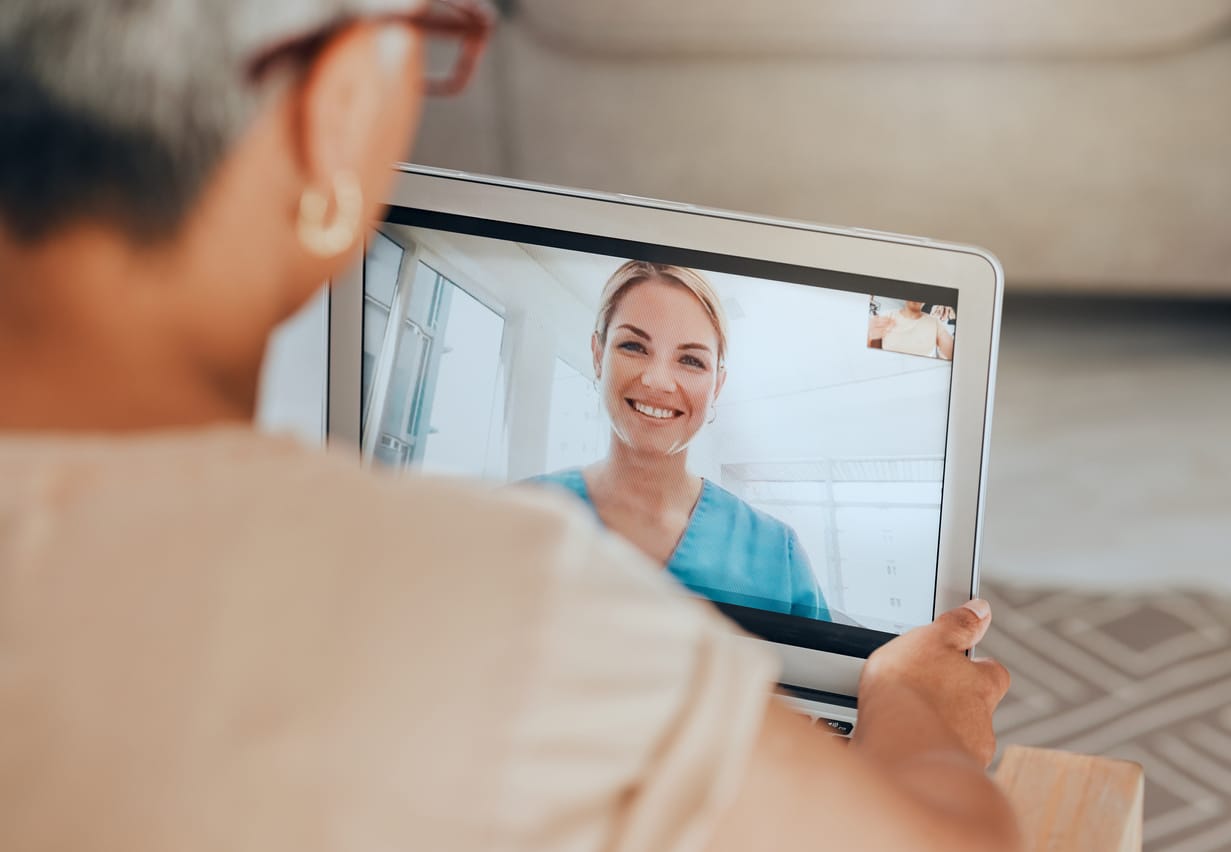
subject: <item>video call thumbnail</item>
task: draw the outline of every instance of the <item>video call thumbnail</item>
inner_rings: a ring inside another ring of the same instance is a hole
[[[955,341],[956,309],[950,306],[874,296],[869,301],[868,347],[886,351],[952,361]]]
[[[941,491],[956,311],[956,298],[916,302],[867,292],[778,280],[621,255],[618,244],[589,251],[388,223],[372,234],[364,266],[363,449],[371,463],[559,491],[577,502],[615,533],[623,535],[692,592],[721,603],[894,633],[931,620],[936,580]]]

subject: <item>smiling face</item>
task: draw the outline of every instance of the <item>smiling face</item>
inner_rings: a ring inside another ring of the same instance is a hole
[[[725,380],[725,371],[719,363],[719,338],[714,323],[698,298],[683,285],[659,279],[649,279],[630,286],[620,297],[607,328],[605,344],[596,333],[591,342],[602,396],[616,437],[636,451],[667,455],[683,451],[705,422]]]

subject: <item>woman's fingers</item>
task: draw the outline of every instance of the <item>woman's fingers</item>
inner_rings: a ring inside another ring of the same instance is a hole
[[[990,658],[973,659],[974,665],[978,667],[983,677],[990,687],[994,703],[998,704],[1005,696],[1011,684],[1011,676],[1007,669],[999,662]]]
[[[975,599],[959,607],[950,610],[937,617],[932,626],[939,632],[941,640],[946,646],[962,651],[969,650],[982,639],[991,623],[990,605],[985,600]]]

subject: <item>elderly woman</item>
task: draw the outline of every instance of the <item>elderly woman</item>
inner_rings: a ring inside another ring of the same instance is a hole
[[[714,483],[687,470],[687,447],[715,413],[714,408],[726,378],[727,326],[721,302],[709,282],[693,269],[630,260],[619,267],[603,287],[591,342],[596,380],[612,428],[608,456],[584,469],[563,470],[538,479],[564,487],[588,505],[605,526],[624,537],[690,589],[712,600],[829,621],[829,611],[796,531]]]
[[[0,10],[0,711],[0,848],[7,850],[731,849],[825,841],[841,849],[1008,849],[1014,841],[1011,814],[983,771],[992,749],[991,713],[1006,685],[1002,669],[964,656],[990,621],[978,602],[885,646],[866,669],[856,747],[842,750],[770,701],[775,663],[733,637],[711,608],[683,596],[637,553],[540,494],[491,494],[439,481],[377,477],[352,462],[258,435],[250,427],[262,353],[272,328],[357,255],[425,91],[453,91],[464,83],[489,19],[472,3],[425,5],[380,0],[4,0]],[[426,85],[419,65],[424,37],[455,39],[459,63]]]

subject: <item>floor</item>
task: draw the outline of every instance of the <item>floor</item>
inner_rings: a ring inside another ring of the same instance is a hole
[[[1000,660],[1012,671],[1012,685],[994,720],[1000,745],[1016,744],[1098,755],[1135,762],[1145,768],[1144,852],[1228,852],[1231,844],[1231,596],[1153,590],[1136,593],[1076,593],[1070,588],[1020,588],[987,582],[982,586],[995,614],[991,632],[980,645],[980,652]]]
[[[985,577],[1017,584],[1061,585],[1109,590],[1176,586],[1231,591],[1231,303],[1128,302],[1009,297],[1005,308],[988,488],[983,564]]]

